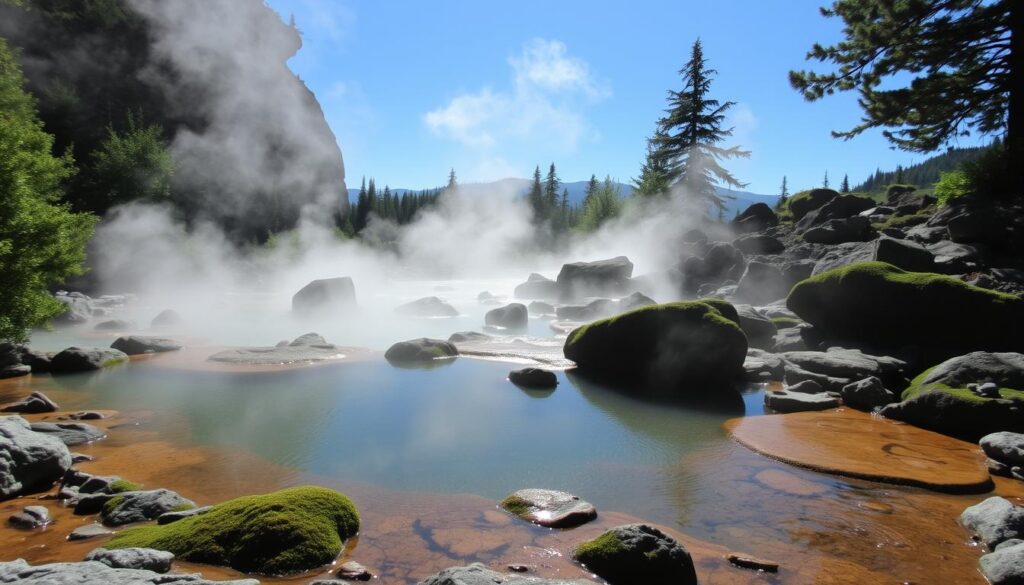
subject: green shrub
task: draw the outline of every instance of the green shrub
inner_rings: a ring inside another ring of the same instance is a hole
[[[936,183],[934,192],[938,200],[940,205],[945,205],[954,199],[968,195],[972,192],[971,180],[966,172],[962,170],[943,172],[940,175],[940,180]]]
[[[342,550],[343,542],[358,533],[359,519],[355,505],[341,493],[322,487],[307,486],[288,489],[268,494],[242,497],[216,505],[207,513],[182,519],[174,523],[128,529],[115,535],[105,546],[109,548],[143,547],[173,552],[179,560],[229,566],[244,572],[271,575],[286,575],[305,571],[331,563]]]

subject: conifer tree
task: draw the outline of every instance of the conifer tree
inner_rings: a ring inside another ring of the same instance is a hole
[[[597,191],[599,184],[595,174],[592,175],[586,186],[584,195],[583,206],[585,207],[587,203]]]
[[[647,142],[647,149],[645,161],[641,167],[641,172],[639,177],[632,179],[634,186],[635,195],[642,197],[647,197],[655,195],[667,195],[669,191],[669,177],[665,158],[661,153],[658,146],[666,137],[659,129]],[[596,184],[596,179],[592,179]]]
[[[550,218],[554,216],[558,208],[558,200],[560,181],[556,173],[556,169],[553,161],[550,166],[544,182],[544,203],[546,210],[546,216]]]
[[[1018,195],[1024,192],[1024,173],[1011,171],[1024,165],[1024,3],[1020,0],[918,0],[908,1],[878,0],[836,0],[831,7],[821,9],[822,16],[842,19],[844,38],[833,46],[814,45],[806,58],[833,65],[832,72],[790,71],[790,83],[810,102],[838,92],[857,90],[864,114],[861,123],[849,130],[832,132],[837,137],[848,139],[868,129],[880,127],[884,136],[900,149],[927,153],[971,131],[985,135],[1004,135],[1005,164]]]
[[[824,175],[823,184],[823,188],[827,189],[830,187],[830,183],[827,170],[826,170]]]
[[[450,171],[446,188],[447,190],[452,191],[456,189],[458,185],[457,180],[456,173],[452,167]]]
[[[784,174],[782,181],[780,189],[780,195],[776,207],[778,209],[782,209],[784,206],[789,196],[787,181],[787,178]]]
[[[666,114],[659,122],[659,132],[655,135],[658,146],[656,155],[664,160],[670,185],[682,187],[685,198],[721,209],[726,205],[715,189],[717,184],[739,187],[745,186],[720,164],[722,160],[749,156],[749,151],[745,151],[736,146],[725,148],[717,145],[732,134],[732,129],[722,127],[726,112],[736,103],[731,101],[721,102],[709,97],[710,87],[715,70],[708,68],[701,44],[697,39],[692,48],[690,60],[680,71],[685,86],[679,91],[670,90]]]
[[[369,202],[365,176],[363,176],[360,190],[358,194],[355,212],[355,216],[353,222],[353,230],[357,233],[362,231],[366,227],[371,206]]]
[[[848,178],[848,174],[845,174],[841,183],[840,192],[845,194],[850,192],[850,187]]]
[[[540,221],[546,217],[545,211],[543,187],[541,181],[541,173],[538,165],[535,170],[531,187],[528,194],[528,201],[533,211],[533,216]]]

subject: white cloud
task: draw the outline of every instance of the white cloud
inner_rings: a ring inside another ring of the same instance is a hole
[[[545,149],[553,147],[561,152],[572,152],[583,137],[596,136],[581,113],[587,104],[607,97],[610,93],[607,87],[593,76],[587,63],[579,58],[571,56],[563,43],[554,40],[534,39],[527,42],[520,53],[507,59],[512,71],[512,88],[507,91],[496,91],[486,87],[478,91],[455,96],[446,105],[423,115],[423,123],[436,135],[456,141],[468,147],[493,149],[512,144],[542,145]]]

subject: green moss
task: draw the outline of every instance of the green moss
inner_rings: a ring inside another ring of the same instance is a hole
[[[795,327],[804,322],[797,318],[787,317],[777,317],[770,320],[775,325],[777,329],[782,329]]]
[[[102,367],[109,367],[128,362],[129,361],[127,357],[122,358],[114,358],[107,360],[102,363]]]
[[[726,318],[737,325],[740,325],[739,315],[735,307],[727,301],[720,299],[708,297],[699,299],[699,302],[709,305],[720,313]]]
[[[941,383],[924,383],[926,379],[934,369],[934,367],[923,372],[912,380],[909,387],[902,393],[901,400],[907,400],[931,391],[936,391],[945,393],[967,402],[979,404],[995,400],[994,398],[987,398],[976,395],[967,388],[957,388]],[[1024,390],[1000,387],[999,391],[1002,399],[1024,400]]]
[[[342,550],[343,542],[358,533],[359,519],[355,505],[341,493],[323,487],[307,486],[288,489],[268,494],[242,497],[216,505],[208,513],[183,519],[170,524],[129,529],[115,535],[105,546],[109,548],[145,547],[172,552],[181,560],[227,566],[246,572],[273,575],[293,574],[331,563]]]
[[[1024,322],[1024,300],[1017,296],[975,287],[953,277],[934,273],[907,272],[884,262],[870,261],[855,263],[818,274],[795,285],[787,298],[787,307],[807,322],[836,338],[873,344],[881,348],[898,348],[908,346],[934,348],[947,357],[977,350],[1014,351],[1024,344],[1024,330],[1008,324]]]
[[[119,507],[125,500],[124,496],[116,496],[105,502],[103,506],[102,511],[102,515],[105,516],[111,515],[117,507]]]
[[[169,511],[172,512],[180,512],[194,509],[196,506],[193,504],[186,503],[182,503],[172,507]]]
[[[517,516],[523,516],[530,510],[530,503],[527,501],[517,496],[513,495],[503,500],[500,505],[503,509]]]
[[[108,488],[110,492],[115,494],[132,491],[140,491],[143,487],[142,485],[126,480],[120,479],[109,484]]]
[[[578,545],[572,554],[575,560],[586,565],[593,565],[595,562],[603,564],[610,562],[614,562],[617,556],[626,549],[614,532],[609,531],[596,538]]]
[[[715,299],[703,299],[699,301],[680,301],[656,305],[649,305],[628,311],[607,319],[600,320],[582,326],[572,331],[567,338],[566,347],[574,346],[578,341],[586,337],[589,331],[599,329],[613,327],[617,324],[627,321],[638,315],[650,315],[655,316],[659,313],[671,313],[678,312],[690,315],[706,324],[735,329],[743,333],[738,324],[738,314],[733,320],[721,313],[718,307],[727,306],[735,314],[735,308],[726,301]]]
[[[899,216],[893,215],[889,217],[886,221],[879,223],[875,225],[876,229],[897,228],[906,228],[925,223],[931,216],[935,209],[929,207],[915,214]]]

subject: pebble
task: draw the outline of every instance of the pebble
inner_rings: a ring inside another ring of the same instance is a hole
[[[738,553],[731,553],[726,556],[729,562],[739,567],[761,571],[775,573],[779,571],[779,563],[773,561],[761,559],[749,555]]]
[[[336,573],[337,579],[347,579],[361,581],[369,581],[373,576],[366,567],[355,561],[348,561],[341,564]]]

